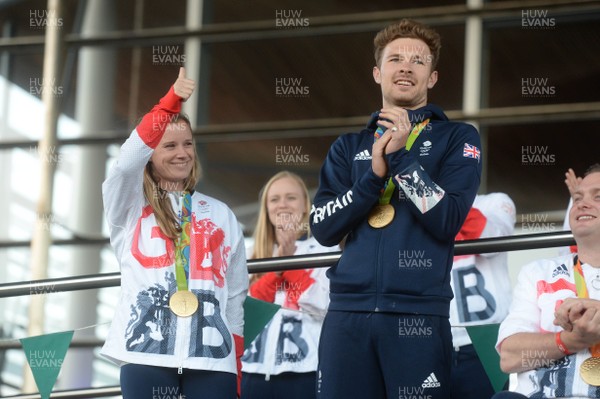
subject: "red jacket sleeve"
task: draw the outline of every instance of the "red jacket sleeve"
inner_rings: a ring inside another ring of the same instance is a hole
[[[464,223],[456,237],[456,241],[465,240],[479,239],[487,223],[487,219],[482,212],[475,208],[471,208],[466,218]]]
[[[278,289],[282,287],[283,278],[272,272],[267,273],[254,283],[249,289],[249,294],[254,298],[262,300],[268,302],[274,302],[276,293]]]
[[[294,309],[299,309],[298,302],[300,295],[310,287],[314,283],[314,279],[310,276],[311,270],[298,269],[284,272],[279,276],[273,272],[267,273],[263,276],[251,286],[249,292],[252,297],[268,302],[274,302],[277,290],[285,291],[286,298],[283,307]]]
[[[145,144],[154,149],[160,141],[168,124],[172,121],[172,115],[177,114],[181,111],[181,98],[175,94],[173,86],[172,85],[166,95],[160,99],[159,103],[152,108],[144,117],[136,129],[140,137],[145,143]]]
[[[242,364],[241,359],[244,352],[244,338],[241,336],[233,334],[234,339],[236,356],[237,378],[237,394],[238,398],[241,397],[241,390],[242,368]]]
[[[315,281],[311,276],[311,270],[301,269],[297,270],[293,270],[287,271],[282,274],[286,295],[286,299],[284,305],[285,307],[293,309],[299,309],[298,301],[302,293],[304,293]]]

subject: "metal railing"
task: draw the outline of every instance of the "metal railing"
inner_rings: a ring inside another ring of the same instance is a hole
[[[58,391],[54,391],[50,394],[52,399],[64,398],[75,399],[88,399],[92,397],[108,397],[121,395],[121,390],[120,386],[111,386],[109,387],[93,388]],[[7,396],[1,396],[5,399],[11,398],[16,399],[41,399],[40,394],[19,394],[21,395]]]
[[[460,241],[455,244],[455,255],[503,252],[574,245],[575,241],[570,231],[555,232],[499,237]],[[46,294],[70,291],[112,287],[120,285],[120,272],[110,273],[13,283],[0,284],[0,298],[44,293]],[[281,271],[305,268],[327,267],[332,265],[339,259],[341,252],[323,254],[305,255],[275,258],[247,260],[249,273],[259,273],[273,271]],[[52,398],[67,398],[76,399],[80,398],[117,396],[121,394],[120,386],[111,387],[93,388],[52,392]],[[77,347],[91,347],[101,345],[101,340],[93,339],[77,341]],[[24,399],[38,399],[42,397],[38,394],[24,394],[13,396],[3,396],[3,398]],[[21,347],[16,343],[5,342],[0,345],[0,350],[12,349]]]
[[[551,247],[566,246],[575,244],[572,234],[568,231],[509,236],[460,241],[455,244],[455,255],[501,252]],[[61,278],[0,284],[0,298],[37,294],[44,294],[80,290],[95,289],[118,286],[120,285],[120,272],[109,273]],[[302,255],[286,257],[248,260],[248,273],[259,273],[273,271],[281,271],[299,269],[308,267],[315,268],[332,266],[339,258],[342,252],[333,252],[324,254]]]
[[[310,29],[294,29],[282,30],[275,25],[274,18],[248,21],[234,21],[203,24],[202,28],[192,29],[178,26],[174,26],[114,31],[89,36],[78,33],[65,33],[65,42],[71,47],[98,46],[146,46],[160,44],[177,44],[189,37],[198,37],[205,43],[221,43],[271,39],[276,38],[309,37],[379,30],[383,24],[404,18],[419,19],[430,25],[462,23],[468,16],[478,16],[488,21],[520,18],[524,9],[545,9],[555,14],[564,13],[591,13],[598,10],[598,0],[525,0],[515,1],[509,0],[483,4],[481,7],[470,7],[465,4],[439,5],[432,7],[404,8],[376,11],[341,14],[310,16]],[[0,38],[0,51],[21,51],[42,48],[45,40],[42,35],[12,37]]]

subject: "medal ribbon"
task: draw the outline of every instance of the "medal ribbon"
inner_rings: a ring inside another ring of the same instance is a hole
[[[420,134],[429,122],[429,118],[416,125],[415,125],[409,134],[405,147],[408,152]],[[395,186],[393,183],[392,177],[390,177],[388,181],[386,181],[383,192],[379,199],[379,204],[382,205],[389,204],[394,191]],[[384,130],[379,126],[374,134],[375,140],[376,141],[384,134]]]
[[[579,260],[578,256],[575,256],[574,261],[574,275],[577,294],[578,298],[589,298],[589,294],[587,288],[580,260]],[[593,357],[600,357],[600,342],[589,349]]]
[[[176,251],[175,256],[176,266],[175,270],[177,286],[178,291],[184,291],[188,290],[187,277],[189,273],[190,237],[191,227],[191,196],[189,192],[185,192],[182,198],[181,217],[181,233],[176,242]]]

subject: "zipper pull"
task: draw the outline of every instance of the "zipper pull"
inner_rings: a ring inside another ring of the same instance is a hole
[[[178,366],[178,374],[181,374],[179,375],[183,374],[183,369],[181,365],[179,368]]]

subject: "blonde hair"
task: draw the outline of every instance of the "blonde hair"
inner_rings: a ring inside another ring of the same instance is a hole
[[[148,162],[145,167],[143,179],[143,187],[144,195],[148,203],[152,208],[158,224],[163,234],[172,239],[176,239],[179,235],[181,231],[180,225],[177,219],[166,191],[161,188],[154,176],[152,162]],[[184,191],[192,191],[199,180],[201,173],[201,169],[196,149],[196,146],[192,136],[194,152],[194,162],[190,174],[184,182]],[[184,122],[191,129],[191,124],[187,116],[181,113],[174,116],[173,120],[169,124]]]
[[[267,208],[267,193],[274,182],[283,178],[291,178],[295,180],[301,188],[305,201],[305,210],[303,218],[301,222],[302,230],[304,234],[310,234],[308,224],[310,209],[310,200],[308,190],[302,178],[298,175],[292,172],[286,171],[281,171],[270,178],[261,190],[259,194],[259,198],[260,206],[257,221],[254,232],[254,241],[253,252],[251,256],[252,259],[263,258],[269,258],[273,256],[273,249],[276,241],[275,234],[275,227],[269,219]]]

